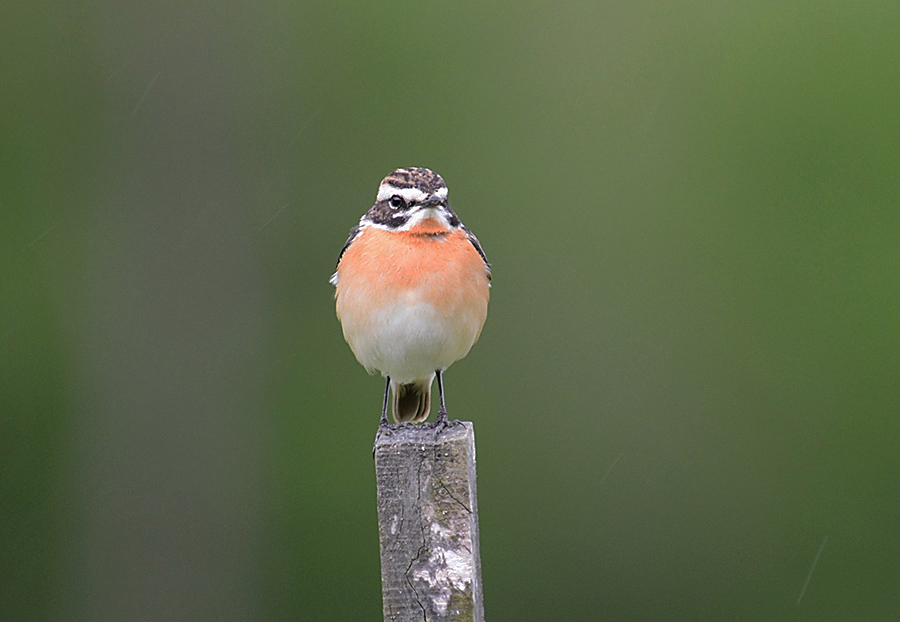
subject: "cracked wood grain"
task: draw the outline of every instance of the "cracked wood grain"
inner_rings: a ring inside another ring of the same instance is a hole
[[[437,428],[431,425],[395,424],[380,428],[375,443],[375,456],[384,613],[385,622],[480,622],[484,620],[479,549],[474,432],[472,423],[455,421],[444,427]]]

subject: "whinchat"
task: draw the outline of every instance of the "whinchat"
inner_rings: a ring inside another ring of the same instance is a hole
[[[447,424],[442,374],[453,362],[465,357],[480,335],[487,314],[491,271],[479,241],[462,223],[448,203],[448,189],[441,176],[426,168],[400,168],[381,181],[375,202],[352,230],[338,258],[337,270],[330,280],[335,287],[336,308],[344,336],[358,361],[371,373],[377,370],[386,378],[381,425],[387,424],[388,393],[392,395],[392,410],[394,421],[424,422],[429,416],[432,381],[437,377],[440,405],[436,422]]]

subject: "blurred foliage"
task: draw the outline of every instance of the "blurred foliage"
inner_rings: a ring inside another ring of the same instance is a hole
[[[4,619],[358,620],[380,618],[380,580],[371,446],[381,403],[381,379],[367,377],[342,340],[327,280],[349,229],[371,204],[380,178],[398,166],[431,166],[447,179],[454,209],[481,240],[495,270],[490,315],[479,345],[446,375],[450,415],[476,422],[485,599],[490,620],[655,619],[892,620],[899,609],[900,329],[900,219],[899,6],[887,1],[857,3],[587,2],[554,3],[300,3],[9,4],[2,13],[0,172],[0,603]]]

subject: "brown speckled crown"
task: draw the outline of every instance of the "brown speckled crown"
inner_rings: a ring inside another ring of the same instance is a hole
[[[405,188],[416,187],[428,194],[432,194],[441,188],[446,187],[446,184],[440,175],[427,168],[413,167],[396,169],[381,182],[383,184],[387,183],[398,188]]]

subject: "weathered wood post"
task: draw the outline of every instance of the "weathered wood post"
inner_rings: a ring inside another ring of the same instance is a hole
[[[375,459],[382,576],[384,622],[484,622],[479,542],[474,431],[472,422],[455,421],[438,429],[430,425],[394,424],[379,429],[375,444]]]

